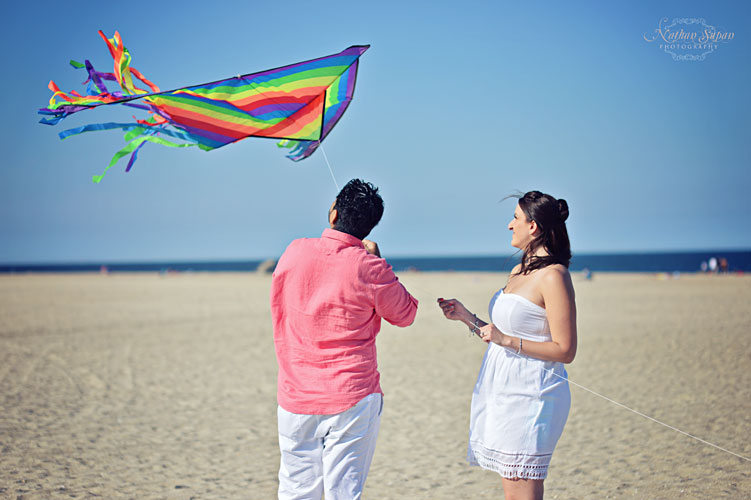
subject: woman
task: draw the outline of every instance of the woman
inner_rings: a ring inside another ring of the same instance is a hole
[[[568,216],[568,203],[537,191],[531,191],[521,197],[508,228],[512,232],[511,245],[522,250],[521,262],[513,269],[505,287],[492,297],[489,308],[490,324],[481,320],[456,299],[437,299],[446,319],[462,321],[485,341],[489,343],[472,397],[468,461],[485,469],[496,471],[501,475],[506,499],[543,499],[543,485],[552,453],[564,427],[570,407],[570,395],[564,363],[570,363],[575,357],[577,342],[574,292],[568,267],[571,256],[565,221]]]

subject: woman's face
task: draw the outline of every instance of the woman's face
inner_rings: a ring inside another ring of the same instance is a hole
[[[520,206],[517,203],[513,218],[508,225],[508,229],[512,231],[511,245],[516,248],[523,249],[531,242],[534,237],[534,233],[536,229],[536,223],[529,221]]]

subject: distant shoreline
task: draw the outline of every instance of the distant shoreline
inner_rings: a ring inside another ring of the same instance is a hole
[[[574,254],[570,268],[572,272],[590,271],[595,272],[636,273],[701,273],[702,262],[706,264],[713,258],[727,261],[727,269],[730,273],[751,272],[751,250],[721,251],[678,252]],[[45,263],[0,264],[0,274],[43,273],[155,272],[160,273],[183,272],[258,272],[260,266],[267,271],[274,268],[274,260],[173,261],[131,262]],[[411,270],[423,272],[449,271],[460,272],[508,272],[518,261],[518,256],[464,256],[442,257],[390,257],[385,257],[397,272]]]

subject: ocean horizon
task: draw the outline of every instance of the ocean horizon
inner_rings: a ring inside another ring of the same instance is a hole
[[[751,272],[751,250],[711,250],[707,251],[599,253],[574,253],[569,269],[574,272],[634,272],[661,273],[702,272],[702,265],[708,266],[711,259],[727,262],[727,272],[736,273]],[[256,272],[262,264],[266,265],[269,259],[244,260],[150,261],[117,262],[108,260],[71,263],[18,263],[0,264],[0,274],[37,273],[116,272]],[[396,271],[414,271],[429,272],[452,271],[477,272],[508,272],[518,261],[519,255],[499,256],[443,256],[385,257]]]

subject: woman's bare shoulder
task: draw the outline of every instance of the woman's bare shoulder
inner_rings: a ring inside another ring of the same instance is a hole
[[[568,268],[561,264],[552,264],[547,266],[542,270],[547,274],[556,274],[562,276],[566,276],[570,274]]]
[[[542,269],[542,274],[541,279],[544,286],[558,286],[562,285],[566,287],[570,287],[572,282],[570,273],[567,267],[561,264],[552,264]]]

